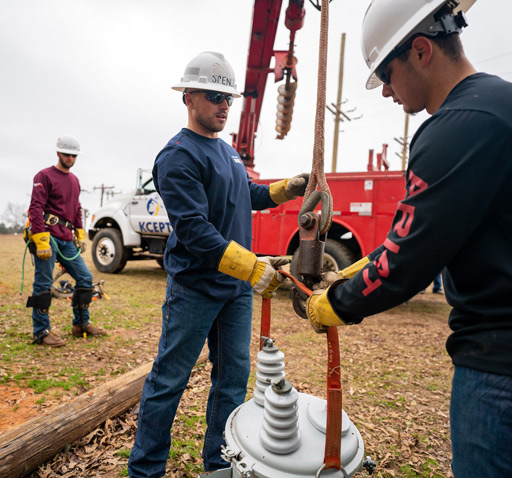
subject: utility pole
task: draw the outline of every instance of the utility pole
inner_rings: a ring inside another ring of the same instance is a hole
[[[397,153],[394,153],[399,157],[401,157],[402,161],[402,171],[405,171],[406,167],[408,146],[409,145],[408,140],[409,113],[405,113],[405,119],[404,136],[401,138],[394,138],[394,140],[398,142],[402,147],[402,151],[401,155]]]
[[[338,83],[337,100],[336,104],[339,108],[341,104],[342,96],[343,79],[344,67],[344,60],[345,42],[346,34],[342,32],[341,41],[340,58]],[[335,115],[334,138],[333,150],[332,167],[332,172],[336,172],[337,165],[338,143],[340,124],[340,114],[337,110]]]
[[[111,191],[106,191],[106,196],[108,201],[109,197],[111,200],[116,194],[120,194],[123,192],[121,191],[113,191],[109,190]]]
[[[93,190],[101,190],[101,194],[100,207],[104,206],[103,205],[103,198],[106,191],[114,189],[114,186],[104,186],[104,184],[102,184],[102,185],[98,187],[94,187]]]
[[[346,112],[342,111],[341,107],[342,103],[342,90],[343,84],[344,62],[345,40],[346,34],[342,32],[341,41],[340,61],[339,70],[338,88],[337,97],[337,103],[331,103],[332,108],[326,104],[326,107],[334,116],[335,123],[334,128],[334,140],[333,149],[332,168],[332,172],[336,172],[337,167],[338,145],[340,129],[340,123],[345,120],[350,121],[353,119],[358,119],[362,117],[351,118],[346,114],[355,111],[356,107]]]

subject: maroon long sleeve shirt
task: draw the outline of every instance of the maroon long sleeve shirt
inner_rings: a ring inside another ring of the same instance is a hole
[[[29,212],[33,234],[49,231],[52,236],[59,239],[67,241],[71,241],[73,237],[71,230],[62,225],[58,224],[54,226],[44,224],[44,214],[49,213],[54,215],[73,224],[76,229],[83,229],[82,221],[81,206],[79,201],[80,187],[79,180],[74,174],[61,172],[54,166],[42,170],[35,175]]]

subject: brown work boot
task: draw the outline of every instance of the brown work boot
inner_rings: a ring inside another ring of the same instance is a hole
[[[65,345],[66,343],[64,340],[52,332],[49,332],[48,334],[43,337],[40,343],[41,345],[53,347],[60,347]]]
[[[105,330],[101,328],[93,326],[92,324],[88,323],[85,327],[85,331],[87,335],[96,336],[101,336],[106,334]],[[76,337],[82,337],[83,335],[83,331],[82,326],[78,325],[73,325],[72,328],[72,335]]]

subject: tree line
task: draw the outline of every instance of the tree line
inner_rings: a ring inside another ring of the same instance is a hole
[[[2,222],[0,222],[0,234],[7,234],[22,233],[24,229],[27,219],[27,207],[22,204],[9,202],[1,216]]]

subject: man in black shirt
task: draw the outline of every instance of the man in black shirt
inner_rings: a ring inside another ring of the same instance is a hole
[[[475,0],[373,0],[365,14],[362,31],[363,54],[371,73],[366,85],[368,89],[382,85],[382,95],[403,106],[404,111],[412,114],[425,110],[432,115],[418,130],[411,141],[405,198],[399,203],[391,230],[383,244],[349,272],[329,273],[307,304],[308,317],[316,331],[324,331],[325,327],[360,323],[363,319],[403,303],[430,284],[441,269],[447,301],[453,308],[448,322],[453,332],[447,340],[447,349],[455,366],[450,411],[453,458],[452,468],[456,478],[510,476],[512,467],[512,280],[512,84],[497,77],[476,71],[463,52],[458,33],[467,25],[464,14]]]

